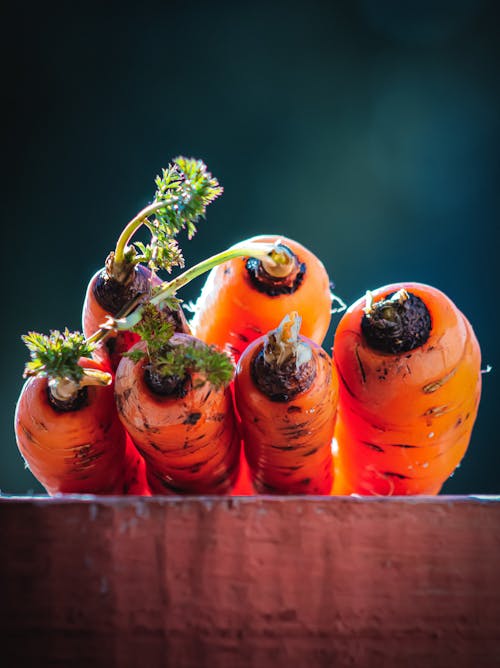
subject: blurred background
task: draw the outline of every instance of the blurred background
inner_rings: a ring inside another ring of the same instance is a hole
[[[480,410],[467,456],[442,491],[449,494],[500,493],[496,400],[500,386],[498,281],[500,104],[497,3],[477,0],[422,1],[354,0],[350,2],[255,2],[250,3],[218,2],[145,2],[132,9],[123,4],[103,3],[94,11],[85,3],[69,3],[55,11],[45,3],[12,6],[4,11],[2,44],[4,72],[4,189],[2,203],[3,278],[2,415],[4,435],[0,457],[0,491],[5,494],[43,493],[43,489],[24,467],[14,439],[13,416],[28,353],[19,336],[29,330],[81,329],[80,313],[87,280],[103,263],[125,223],[154,196],[154,176],[178,153],[201,158],[226,189],[191,242],[181,239],[188,265],[253,234],[278,233],[295,238],[321,256],[342,299],[349,304],[369,290],[400,279],[429,283],[447,293],[471,321],[482,346],[485,373]],[[194,300],[203,284],[201,278],[180,295],[187,301]],[[334,316],[325,348],[330,350],[338,317]]]

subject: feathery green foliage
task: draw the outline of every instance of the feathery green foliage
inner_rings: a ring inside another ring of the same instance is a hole
[[[185,228],[190,240],[196,232],[196,224],[199,219],[205,217],[206,207],[224,192],[216,178],[211,175],[203,161],[179,156],[155,178],[156,188],[154,203],[164,203],[164,206],[155,211],[154,219],[144,222],[150,230],[152,237],[150,244],[146,245],[138,241],[134,244],[140,253],[140,261],[148,263],[152,270],[163,269],[170,271],[176,266],[184,267],[183,253],[174,237]]]
[[[83,377],[83,370],[78,364],[79,357],[90,357],[94,346],[86,342],[83,334],[79,332],[70,332],[67,328],[62,332],[52,329],[49,336],[32,331],[21,337],[30,352],[31,361],[25,364],[24,377],[37,376],[47,376],[54,379],[59,378],[68,378],[77,382]]]
[[[195,339],[191,342],[172,343],[171,339],[174,333],[174,328],[167,311],[161,310],[149,303],[144,306],[141,320],[133,329],[147,345],[147,352],[134,349],[124,354],[136,362],[147,356],[150,365],[158,374],[167,377],[183,378],[190,373],[199,373],[211,384],[217,388],[230,382],[234,371],[234,367],[230,357],[213,346],[209,346],[202,342]]]
[[[162,376],[173,376],[182,378],[189,373],[199,373],[213,386],[217,388],[228,384],[233,377],[234,367],[228,355],[218,350],[215,346],[195,343],[168,348],[162,353],[158,355],[155,361],[155,368]]]
[[[156,358],[160,350],[166,346],[174,333],[174,326],[172,322],[168,317],[168,311],[159,309],[150,303],[146,303],[143,308],[142,319],[133,327],[133,331],[136,332],[147,345],[147,353],[140,351],[130,351],[124,354],[130,357],[133,361],[137,361],[146,355],[152,360]]]

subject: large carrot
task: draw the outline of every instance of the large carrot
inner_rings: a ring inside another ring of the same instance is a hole
[[[245,452],[255,489],[261,493],[302,494],[330,494],[333,481],[332,441],[334,430],[338,392],[338,380],[329,355],[317,344],[299,333],[300,318],[295,311],[283,319],[278,328],[251,343],[240,357],[235,376],[235,401],[241,420]]]
[[[121,420],[145,459],[148,477],[153,493],[192,493],[223,494],[229,492],[237,475],[240,452],[240,442],[234,416],[230,392],[227,386],[233,371],[232,363],[226,355],[185,334],[173,333],[171,325],[153,305],[143,307],[142,319],[138,328],[143,340],[132,347],[124,356],[118,366],[115,385],[116,402]]]
[[[116,413],[111,375],[96,361],[88,358],[92,351],[81,334],[66,332],[52,331],[49,337],[32,332],[23,338],[31,353],[32,361],[26,365],[25,375],[27,379],[21,391],[15,410],[15,430],[18,447],[28,467],[49,494],[66,493],[122,493],[126,474],[125,433]]]
[[[437,494],[462,459],[468,446],[479,403],[481,388],[480,348],[473,330],[467,319],[447,296],[433,287],[417,283],[397,283],[380,288],[355,302],[340,320],[334,339],[334,358],[340,377],[340,396],[336,435],[338,446],[337,468],[341,471],[334,492],[377,495]]]
[[[210,344],[214,344],[230,353],[236,361],[249,343],[277,326],[286,314],[292,311],[298,311],[302,318],[302,334],[321,345],[327,332],[331,318],[332,295],[329,277],[323,264],[315,254],[296,241],[279,235],[260,235],[247,240],[252,244],[275,243],[279,255],[272,258],[238,257],[216,267],[209,274],[195,307],[194,317],[190,323],[193,334]]]
[[[156,179],[156,192],[153,202],[140,211],[125,227],[118,238],[115,250],[108,255],[104,267],[94,274],[87,287],[82,313],[83,332],[90,338],[109,317],[117,317],[130,311],[142,297],[147,298],[161,282],[156,272],[162,268],[170,272],[174,266],[183,267],[184,261],[181,250],[175,238],[181,230],[187,229],[189,239],[194,235],[198,219],[205,216],[206,207],[223,191],[216,179],[208,172],[202,161],[180,157],[175,159]],[[122,353],[138,340],[137,334],[122,331],[117,333],[109,333],[105,340],[100,340],[94,351],[94,356],[104,360],[110,359],[115,370]],[[172,320],[176,331],[190,332],[182,309],[179,305],[172,314]],[[151,242],[146,245],[141,242],[132,243],[131,240],[138,229],[145,226],[150,230]]]

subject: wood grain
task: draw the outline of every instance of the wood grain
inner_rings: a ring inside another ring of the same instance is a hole
[[[329,667],[412,667],[475,668],[500,665],[500,498],[461,497],[365,499],[350,497],[121,498],[63,497],[59,498],[0,498],[0,615],[1,655],[7,666],[228,668]]]

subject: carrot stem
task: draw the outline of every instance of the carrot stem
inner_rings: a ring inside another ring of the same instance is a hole
[[[144,208],[132,218],[122,231],[117,241],[114,256],[114,263],[118,265],[123,264],[126,260],[126,251],[130,240],[135,233],[150,215],[163,208],[165,208],[165,201],[156,201]]]
[[[75,380],[68,377],[51,377],[49,380],[49,388],[52,395],[57,401],[66,402],[72,400],[83,387],[92,386],[108,386],[112,381],[112,377],[110,373],[94,369],[83,369],[83,373],[80,380]]]
[[[200,262],[182,273],[174,279],[168,282],[151,298],[150,302],[155,305],[158,305],[166,299],[175,295],[179,289],[204,273],[229,260],[240,257],[253,257],[259,259],[267,259],[270,264],[277,263],[274,257],[276,254],[276,248],[274,244],[268,243],[246,243],[248,244],[237,245]]]
[[[273,243],[259,243],[247,242],[243,244],[238,244],[220,253],[214,255],[191,267],[172,280],[164,283],[161,287],[148,302],[157,306],[176,295],[177,291],[196,278],[225,262],[238,257],[253,257],[257,259],[267,258],[270,264],[276,261],[277,253],[283,252]],[[118,330],[128,330],[137,324],[142,319],[142,306],[140,305],[126,317],[114,320],[111,324]],[[94,343],[102,339],[109,329],[100,329],[87,341]]]

